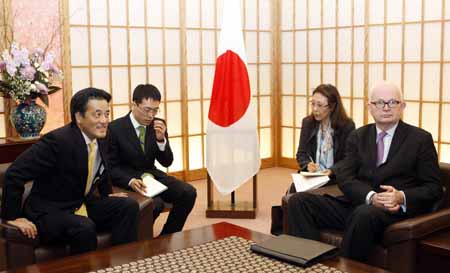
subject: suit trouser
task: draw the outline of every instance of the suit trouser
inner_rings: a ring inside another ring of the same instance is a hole
[[[288,222],[289,234],[313,240],[319,240],[320,236],[319,229],[327,229],[344,230],[344,235],[341,248],[342,255],[354,259],[365,261],[369,255],[372,248],[376,242],[380,241],[385,228],[389,225],[405,218],[403,213],[392,214],[371,205],[362,204],[356,207],[347,202],[338,200],[330,196],[322,196],[304,192],[294,194],[289,200],[288,205]]]
[[[113,245],[132,242],[137,240],[137,227],[139,207],[138,203],[134,200],[130,198],[110,197],[89,202],[87,207],[89,218],[73,214],[69,211],[55,210],[48,213],[40,217],[35,221],[41,242],[48,244],[65,243],[70,244],[71,254],[76,254],[97,249],[97,231],[101,231],[112,230],[112,241]]]
[[[170,212],[167,220],[161,232],[161,235],[177,232],[182,230],[189,214],[194,206],[197,194],[195,188],[189,184],[181,181],[171,176],[167,176],[165,177],[159,177],[158,180],[159,181],[168,187],[168,189],[156,197],[154,199],[154,219],[157,218],[164,208],[163,202],[172,203],[173,207]]]

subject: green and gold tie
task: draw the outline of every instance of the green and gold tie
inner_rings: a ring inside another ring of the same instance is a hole
[[[144,126],[140,126],[138,127],[139,133],[139,139],[142,150],[145,152],[145,134],[146,128]]]

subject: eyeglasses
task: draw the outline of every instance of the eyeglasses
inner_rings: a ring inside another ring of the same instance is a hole
[[[146,114],[151,114],[149,113],[155,114],[155,115],[159,113],[160,109],[159,107],[152,108],[150,107],[146,107],[142,108],[139,106],[137,106],[142,112]]]
[[[311,108],[318,107],[316,108],[321,109],[329,106],[329,104],[322,104],[314,101],[310,101],[310,104]]]
[[[373,105],[377,108],[380,109],[385,109],[383,108],[387,105],[389,109],[398,107],[399,106],[401,102],[397,100],[392,99],[388,101],[386,101],[379,99],[381,100],[374,101],[369,103]]]

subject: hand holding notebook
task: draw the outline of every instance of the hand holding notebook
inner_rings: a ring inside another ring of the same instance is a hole
[[[144,176],[142,179],[143,182],[146,186],[146,191],[144,195],[148,197],[153,197],[168,189],[165,185],[158,181],[152,176]]]

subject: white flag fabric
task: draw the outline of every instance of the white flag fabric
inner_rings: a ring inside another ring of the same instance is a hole
[[[224,5],[217,60],[208,119],[206,142],[206,167],[218,191],[223,194],[229,194],[257,173],[260,167],[260,159],[255,110],[251,101],[250,86],[247,67],[241,20],[241,0],[228,0],[223,1]]]

